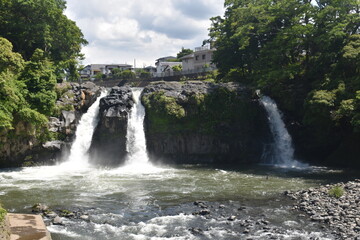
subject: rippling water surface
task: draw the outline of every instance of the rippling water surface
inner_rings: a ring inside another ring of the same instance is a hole
[[[342,177],[341,172],[318,169],[303,171],[292,171],[263,167],[241,168],[241,170],[200,166],[155,167],[148,163],[142,166],[132,165],[116,169],[100,169],[91,167],[73,170],[69,165],[15,169],[0,172],[0,202],[12,212],[30,212],[32,205],[38,202],[43,203],[54,209],[77,209],[90,215],[91,222],[77,220],[65,219],[65,226],[49,226],[53,239],[243,239],[250,236],[254,239],[266,239],[269,231],[280,239],[308,239],[312,237],[323,239],[333,239],[328,231],[307,220],[307,217],[299,217],[298,213],[291,211],[291,202],[281,193],[286,190],[296,190],[315,186],[337,176]],[[250,233],[244,233],[243,220],[257,221],[262,219],[268,221],[266,232],[260,228],[250,229]],[[192,203],[198,200],[204,201],[212,214],[203,216],[194,214],[202,209]],[[237,217],[235,221],[226,220],[233,215]],[[200,235],[191,229],[201,229]]]

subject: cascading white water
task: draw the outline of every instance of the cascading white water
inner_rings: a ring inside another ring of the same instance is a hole
[[[131,111],[128,122],[127,135],[127,141],[126,145],[128,153],[129,153],[127,161],[128,164],[139,164],[148,162],[148,156],[146,148],[146,141],[143,124],[145,116],[145,109],[141,102],[140,98],[142,90],[141,88],[132,88],[133,95],[134,97],[135,103]]]
[[[167,170],[164,168],[155,167],[149,160],[146,144],[146,140],[144,131],[144,127],[145,109],[141,102],[141,96],[142,88],[132,88],[132,90],[135,102],[128,120],[127,138],[127,142],[126,142],[128,154],[125,165],[119,169],[115,170],[115,173],[122,172],[120,173],[135,174],[146,174],[157,173]]]
[[[287,130],[285,125],[282,119],[281,114],[274,100],[269,97],[265,96],[261,96],[260,100],[265,109],[267,113],[271,132],[273,136],[274,140],[274,144],[272,146],[271,153],[265,156],[267,163],[287,168],[300,168],[308,166],[294,159],[294,150],[291,137]]]
[[[88,165],[88,155],[87,153],[90,147],[92,139],[93,134],[99,120],[98,118],[99,112],[99,105],[100,99],[106,96],[108,92],[104,91],[101,94],[88,110],[81,118],[76,130],[75,139],[71,147],[70,154],[65,164],[70,165],[74,168],[81,167]]]

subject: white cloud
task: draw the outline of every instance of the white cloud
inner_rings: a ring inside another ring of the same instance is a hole
[[[193,48],[201,45],[203,40],[207,38],[208,29],[210,25],[209,17],[223,15],[223,0],[134,0],[130,1],[120,0],[89,0],[85,1],[73,0],[67,0],[67,9],[65,13],[70,19],[74,20],[84,33],[85,37],[90,43],[82,49],[86,59],[83,63],[124,63],[133,64],[135,58],[139,68],[145,65],[154,65],[155,59],[165,56],[174,55],[183,47],[188,48]]]

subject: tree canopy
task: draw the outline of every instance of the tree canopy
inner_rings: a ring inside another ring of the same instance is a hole
[[[63,71],[67,72],[71,80],[77,80],[78,76],[77,71],[78,60],[82,58],[81,52],[81,47],[87,43],[80,29],[76,26],[75,22],[66,17],[63,12],[66,7],[66,1],[62,0],[30,0],[26,1],[20,0],[0,0],[0,36],[9,40],[14,45],[14,51],[20,53],[25,60],[30,60],[36,49],[41,49],[49,60],[55,63],[58,80],[64,77]]]
[[[78,80],[78,61],[82,56],[80,52],[82,45],[87,43],[81,31],[74,22],[67,18],[63,13],[66,7],[66,0],[0,0],[0,133],[11,131],[21,122],[31,128],[32,132],[27,134],[46,134],[46,130],[47,117],[54,113],[56,98],[55,87],[56,81],[67,75],[70,80]],[[21,137],[16,130],[14,136]]]
[[[266,0],[225,0],[225,17],[213,17],[208,40],[218,50],[214,52],[213,61],[219,69],[219,78],[223,81],[238,81],[255,88],[259,88],[276,99],[283,111],[289,113],[297,124],[303,126],[308,138],[313,139],[318,143],[336,142],[339,136],[353,132],[360,132],[360,0],[280,0],[276,1]]]
[[[186,48],[182,47],[181,51],[177,53],[177,59],[179,59],[183,57],[192,53],[193,53],[193,50],[189,49],[184,49]]]
[[[63,14],[66,4],[65,0],[30,0],[26,1],[20,0],[0,0],[0,35],[12,42],[15,52],[19,52],[25,60],[29,60],[36,49],[41,49],[50,60],[57,63],[62,61],[66,61],[78,56],[81,50],[81,46],[87,43],[80,29],[76,26],[75,22],[70,20]]]
[[[43,106],[54,105],[55,103],[55,99],[48,99],[53,93],[53,87],[50,86],[41,86],[41,82],[46,85],[49,79],[43,78],[45,74],[39,69],[34,69],[30,70],[30,66],[35,63],[31,62],[25,63],[20,54],[13,52],[11,43],[7,40],[3,38],[0,38],[0,116],[0,131],[5,129],[10,130],[20,121],[24,121],[35,126],[43,127],[47,121],[47,117],[41,113],[50,114],[51,109]],[[24,81],[17,80],[21,74],[25,75],[30,71],[38,71],[38,76],[32,79],[28,78],[24,78]],[[31,101],[31,98],[37,98],[42,102],[36,103]],[[46,97],[42,98],[42,95],[39,99],[39,93],[45,93]],[[33,80],[34,80],[33,84],[27,84]],[[48,89],[48,92],[44,92],[44,89]],[[37,92],[34,88],[38,88]],[[46,109],[49,111],[41,111]],[[53,80],[54,83],[55,78]]]
[[[360,64],[360,11],[360,4],[358,0],[318,0],[315,5],[309,0],[281,0],[277,1],[261,0],[225,0],[226,9],[225,16],[212,18],[212,26],[210,30],[210,39],[218,50],[214,54],[214,61],[220,70],[220,76],[224,79],[234,79],[258,87],[271,89],[276,95],[294,85],[301,86],[303,98],[307,97],[307,107],[316,102],[313,98],[331,97],[334,103],[330,108],[332,112],[328,111],[329,118],[338,120],[350,114],[354,117],[356,106],[349,106],[356,103],[357,92],[360,88],[359,70]],[[340,110],[346,106],[348,111]]]

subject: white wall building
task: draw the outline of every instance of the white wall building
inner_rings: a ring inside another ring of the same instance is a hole
[[[112,74],[112,70],[116,68],[122,70],[120,71],[129,70],[133,70],[132,65],[124,64],[89,64],[91,65],[87,65],[80,73],[82,79],[89,78],[90,80],[94,80],[94,76],[99,73],[103,74],[108,75]]]
[[[190,72],[200,72],[209,69],[209,70],[214,69],[216,69],[216,65],[212,63],[213,54],[215,50],[216,49],[211,49],[210,46],[202,46],[204,47],[199,47],[195,48],[195,52],[191,54],[185,56],[181,58],[183,65],[183,73]]]
[[[172,67],[178,65],[182,65],[182,62],[175,62],[170,60],[176,60],[176,57],[170,56],[169,57],[165,57],[157,59],[155,64],[156,66],[156,76],[159,77],[170,76],[173,74],[173,70]]]

